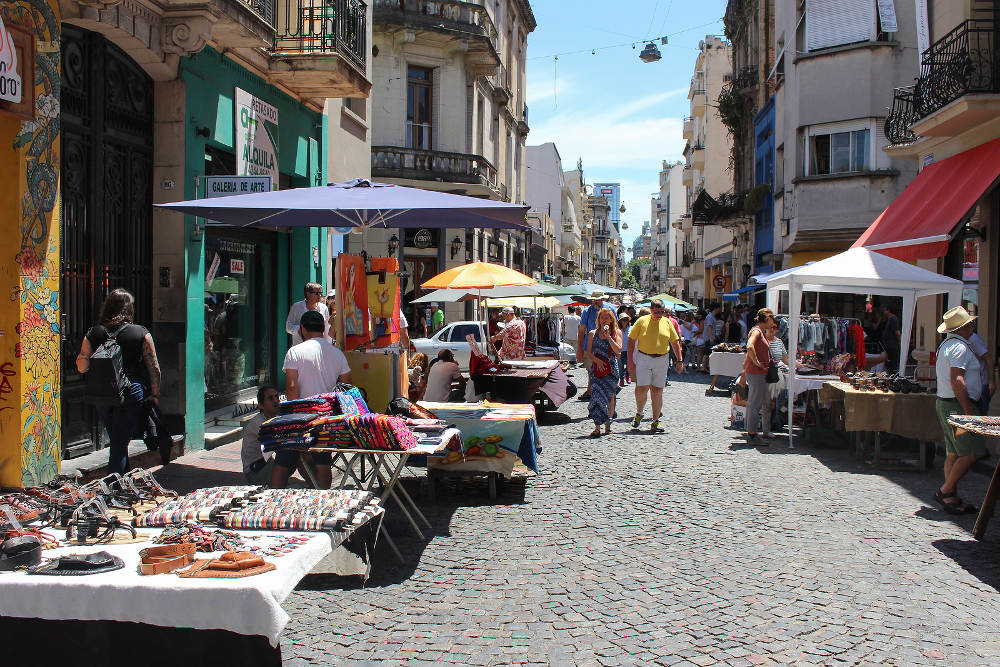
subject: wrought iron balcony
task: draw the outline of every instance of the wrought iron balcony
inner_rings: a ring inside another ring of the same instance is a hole
[[[894,89],[892,105],[884,124],[884,134],[892,145],[906,144],[916,141],[917,137],[910,127],[918,118],[916,107],[914,103],[914,86],[907,86]]]
[[[404,27],[410,30],[424,30],[444,33],[458,39],[474,38],[467,55],[476,55],[480,52],[475,49],[475,43],[484,42],[488,45],[483,64],[495,67],[502,64],[497,51],[498,33],[492,20],[485,7],[477,2],[465,2],[458,0],[374,0],[374,20],[376,24],[390,24]]]
[[[611,237],[610,230],[604,227],[600,227],[595,229],[593,233],[593,237],[597,239],[608,239]]]
[[[914,100],[917,116],[922,118],[968,93],[1000,93],[1000,70],[997,51],[998,35],[997,25],[991,20],[967,20],[933,44],[924,53],[921,63],[920,76],[914,87]]]
[[[365,72],[367,47],[367,5],[359,0],[280,0],[277,20],[274,53],[286,56],[297,54],[326,54],[335,52],[343,56],[363,73]],[[268,0],[242,0],[248,4],[266,4]]]
[[[271,27],[275,27],[275,10],[276,0],[237,0],[239,3],[247,8]]]
[[[385,146],[372,146],[372,176],[376,177],[458,183],[470,183],[485,186],[496,196],[502,199],[507,187],[502,184],[498,185],[496,168],[482,156],[475,155]]]
[[[683,118],[682,129],[682,137],[689,140],[693,138],[693,121],[692,117],[688,116]]]
[[[741,68],[735,77],[733,86],[735,90],[745,93],[751,93],[756,90],[758,83],[758,69],[756,65],[749,65]]]
[[[526,104],[522,104],[520,116],[517,121],[517,127],[520,134],[527,135],[530,130],[528,123],[528,108]]]
[[[509,73],[504,65],[500,64],[496,72],[488,76],[488,79],[491,83],[493,87],[493,98],[496,103],[500,105],[507,105],[512,97],[512,92],[509,81]]]

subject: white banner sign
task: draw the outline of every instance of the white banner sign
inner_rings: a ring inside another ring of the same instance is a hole
[[[237,169],[239,175],[260,176],[270,176],[273,183],[278,181],[278,109],[241,89],[235,88],[235,114]]]
[[[882,32],[898,32],[897,20],[893,0],[877,0],[877,4]]]
[[[204,198],[211,198],[271,191],[271,176],[204,176],[205,186]]]
[[[916,29],[918,64],[918,74],[922,60],[923,53],[930,47],[930,31],[928,19],[928,11],[927,0],[915,0]]]
[[[17,65],[17,56],[12,37],[3,23],[2,17],[0,17],[0,100],[17,103],[22,102],[22,84]]]

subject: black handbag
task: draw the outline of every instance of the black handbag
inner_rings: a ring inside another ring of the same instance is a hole
[[[766,382],[769,384],[777,383],[780,380],[778,368],[776,364],[772,362],[769,366],[766,375]]]

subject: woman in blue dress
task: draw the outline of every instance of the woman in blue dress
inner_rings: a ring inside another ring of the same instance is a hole
[[[611,433],[611,420],[615,414],[615,399],[620,373],[619,359],[622,348],[622,337],[616,319],[610,309],[603,309],[598,313],[595,331],[589,332],[586,344],[586,355],[593,362],[590,370],[591,380],[591,395],[588,412],[595,425],[590,437],[599,437],[601,433],[600,426],[605,425],[604,435]]]

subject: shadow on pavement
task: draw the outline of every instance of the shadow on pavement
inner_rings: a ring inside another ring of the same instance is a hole
[[[1000,543],[969,540],[946,539],[933,541],[933,546],[983,583],[1000,592]]]
[[[175,462],[156,470],[155,477],[165,488],[173,490],[182,495],[203,488],[214,486],[243,485],[247,483],[242,472],[230,472]]]

